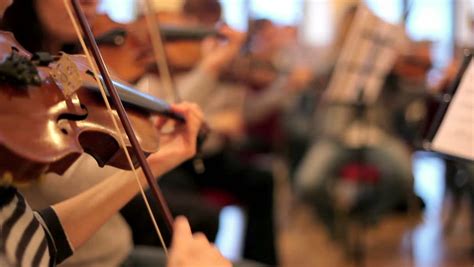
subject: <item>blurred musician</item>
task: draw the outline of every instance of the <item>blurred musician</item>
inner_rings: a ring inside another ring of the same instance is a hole
[[[369,105],[362,103],[341,103],[326,101],[316,107],[315,120],[307,123],[313,123],[315,130],[311,146],[300,163],[296,171],[296,189],[302,198],[313,205],[317,213],[327,225],[333,234],[341,237],[343,230],[336,225],[342,221],[338,219],[338,215],[343,213],[361,219],[363,223],[369,221],[376,221],[382,214],[392,211],[399,206],[407,207],[413,193],[413,179],[411,165],[410,151],[400,138],[394,135],[390,123],[393,119],[387,119],[391,112],[382,101]],[[355,24],[354,20],[357,8],[352,7],[347,9],[342,21],[334,49],[334,55],[339,55],[351,27]],[[385,90],[380,98],[384,99]],[[421,81],[425,82],[425,77],[421,77]],[[393,97],[387,100],[394,102]],[[398,94],[401,88],[396,88]]]

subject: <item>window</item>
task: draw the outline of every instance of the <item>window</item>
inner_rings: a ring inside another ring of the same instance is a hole
[[[278,24],[289,25],[295,25],[300,23],[303,16],[303,0],[228,0],[220,0],[223,7],[223,12],[224,20],[231,25],[239,29],[244,30],[247,28],[248,18],[266,18],[271,20]]]
[[[291,25],[298,25],[301,21],[303,10],[303,0],[254,0],[250,2],[250,9],[251,17],[256,18],[267,18],[273,21],[278,24]]]
[[[132,21],[135,17],[136,13],[136,0],[102,0],[99,6],[99,11],[107,13],[113,20],[119,22],[124,23]]]
[[[394,24],[402,22],[403,4],[402,0],[386,0],[382,1],[378,0],[366,0],[365,2],[369,8],[373,10],[373,12],[386,21]]]
[[[411,13],[407,21],[407,30],[410,37],[416,41],[425,40],[429,40],[433,41],[433,62],[436,67],[441,68],[447,65],[450,61],[452,57],[453,39],[453,1],[449,0],[416,0],[413,4]]]
[[[248,2],[245,0],[221,0],[223,20],[227,23],[232,27],[237,29],[241,31],[246,31],[248,26],[248,10],[247,6]]]
[[[433,42],[433,48],[432,53],[434,66],[438,68],[442,68],[448,64],[452,56],[452,52],[453,42],[452,38],[453,20],[453,0],[412,0],[407,3],[410,7],[409,14],[406,25],[408,36],[415,41],[429,40]],[[403,10],[403,0],[386,0],[382,1],[374,0],[366,0],[367,5],[378,15],[390,22],[397,23],[401,21]]]

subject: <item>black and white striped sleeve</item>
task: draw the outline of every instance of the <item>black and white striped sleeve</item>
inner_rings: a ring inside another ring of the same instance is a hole
[[[0,197],[0,256],[12,266],[31,267],[53,266],[66,258],[72,254],[72,250],[66,237],[58,218],[52,209],[48,209],[43,212],[37,214],[32,211],[21,195],[17,193],[15,189],[1,190]]]
[[[70,243],[58,217],[55,212],[53,208],[48,208],[35,214],[38,220],[46,231],[47,235],[46,235],[48,243],[52,256],[57,264],[62,262],[66,259],[73,254],[72,247]]]

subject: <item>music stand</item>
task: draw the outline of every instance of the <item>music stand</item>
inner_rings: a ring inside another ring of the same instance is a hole
[[[463,62],[453,82],[450,86],[448,91],[442,97],[440,106],[437,111],[434,119],[430,127],[427,135],[423,144],[424,150],[432,151],[458,160],[471,162],[474,161],[474,151],[470,151],[467,155],[465,151],[456,151],[460,149],[455,146],[451,149],[447,149],[445,144],[441,145],[437,145],[438,140],[441,131],[445,135],[448,130],[446,125],[449,117],[452,119],[454,110],[452,103],[456,100],[456,93],[459,92],[460,86],[466,87],[463,92],[464,96],[468,90],[474,89],[474,82],[471,77],[474,77],[474,62],[473,57],[474,51],[465,50]],[[466,133],[470,135],[471,147],[474,149],[473,145],[474,125],[465,125],[465,127],[471,127],[471,132]],[[474,101],[474,97],[471,97],[466,100]],[[474,116],[472,109],[468,115]],[[456,136],[452,136],[451,138],[456,138]],[[459,98],[457,103],[460,103]]]

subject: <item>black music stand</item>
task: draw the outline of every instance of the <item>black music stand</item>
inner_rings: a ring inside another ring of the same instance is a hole
[[[461,66],[454,80],[450,86],[448,90],[441,98],[441,103],[436,113],[433,121],[430,126],[427,134],[425,138],[424,137],[423,147],[425,150],[435,152],[447,157],[462,161],[472,162],[472,160],[464,158],[458,156],[437,151],[433,148],[432,144],[444,119],[453,98],[456,93],[459,86],[466,71],[474,56],[474,51],[466,50],[464,54],[464,58]]]
[[[446,93],[441,98],[441,103],[439,107],[423,144],[423,148],[428,151],[431,151],[439,154],[449,162],[452,162],[457,169],[456,174],[451,177],[446,177],[448,183],[454,184],[453,185],[453,206],[449,213],[448,219],[444,227],[445,233],[450,233],[454,224],[454,222],[457,216],[457,212],[461,206],[463,191],[466,190],[470,193],[471,203],[471,254],[474,254],[474,181],[473,183],[474,177],[468,177],[474,175],[474,174],[470,173],[465,164],[473,164],[473,160],[449,153],[437,151],[433,146],[434,140],[445,118],[445,117],[453,98],[457,91],[470,64],[474,64],[474,50],[466,50],[464,54],[464,58],[461,66],[453,82]],[[460,185],[454,186],[456,182],[448,180],[460,180],[458,176],[462,175],[465,181]],[[470,125],[470,127],[474,127],[474,125]]]

